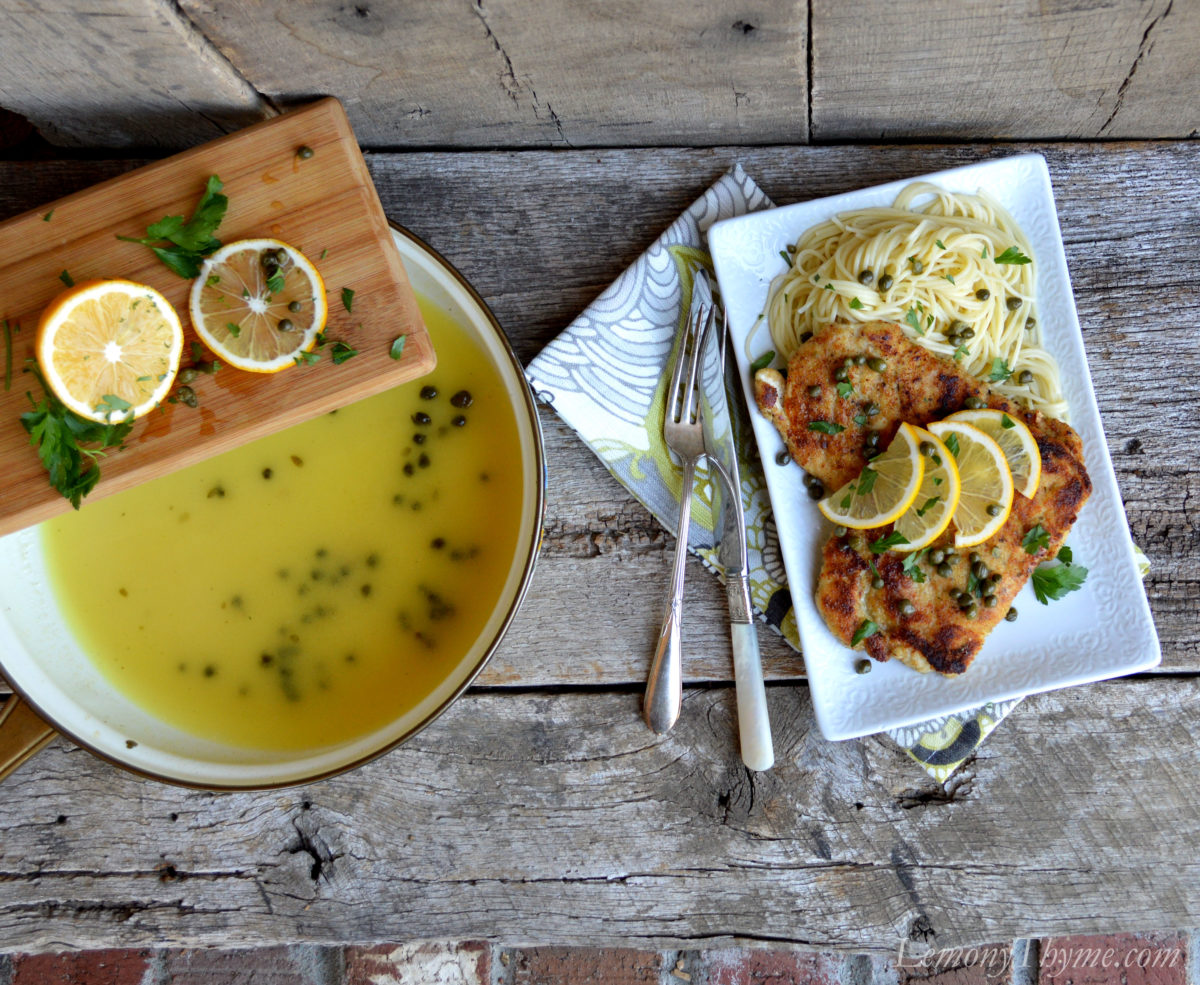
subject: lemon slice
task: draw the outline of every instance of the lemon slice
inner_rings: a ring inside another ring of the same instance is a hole
[[[894,522],[907,510],[916,497],[921,484],[924,469],[916,431],[906,423],[901,425],[887,450],[864,466],[858,477],[818,503],[818,508],[832,522],[854,529],[870,529]]]
[[[275,239],[251,239],[228,244],[206,259],[192,287],[189,309],[193,325],[207,347],[230,365],[251,372],[274,373],[295,364],[300,353],[311,350],[326,321],[327,305],[323,281],[313,264],[299,250]]]
[[[924,456],[925,467],[922,481],[916,496],[908,510],[896,521],[895,530],[907,539],[908,543],[896,546],[895,551],[910,552],[927,546],[939,537],[949,524],[958,506],[961,490],[959,473],[954,458],[941,440],[928,431],[915,427]]]
[[[982,431],[998,443],[1006,458],[1012,475],[1015,490],[1027,498],[1032,498],[1040,483],[1041,459],[1037,443],[1027,426],[1020,420],[1001,411],[992,409],[962,410],[951,415],[946,419],[962,421]]]
[[[960,499],[952,519],[956,528],[954,547],[967,547],[977,545],[995,534],[1005,523],[1011,510],[1013,494],[1013,481],[1003,452],[996,441],[972,426],[958,420],[946,420],[930,424],[929,431],[936,435],[955,457],[960,479]]]
[[[92,280],[75,285],[57,296],[41,314],[36,335],[36,357],[49,388],[72,412],[91,420],[114,423],[140,417],[159,404],[169,392],[178,369],[183,345],[183,329],[175,309],[159,292],[148,286],[125,280]]]

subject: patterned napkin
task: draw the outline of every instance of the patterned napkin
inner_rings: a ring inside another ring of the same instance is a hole
[[[607,289],[529,364],[526,374],[539,400],[549,405],[571,426],[617,479],[671,532],[676,528],[681,488],[681,468],[672,462],[662,438],[665,385],[661,377],[673,354],[678,331],[690,308],[693,272],[702,267],[712,271],[704,237],[714,222],[774,205],[738,164],[698,199]],[[763,473],[745,405],[740,399],[729,402],[742,476],[742,494],[747,526],[752,601],[760,617],[799,652],[800,645]],[[936,780],[943,781],[971,754],[1022,699],[1016,697],[887,733]],[[703,464],[697,471],[689,547],[719,579],[724,577],[713,545],[712,485]],[[734,359],[728,361],[730,393],[740,394]]]

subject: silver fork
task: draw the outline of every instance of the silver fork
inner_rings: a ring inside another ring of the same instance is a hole
[[[681,614],[693,485],[697,460],[705,453],[697,383],[704,338],[713,323],[715,311],[712,305],[698,303],[692,307],[679,344],[666,396],[663,433],[666,446],[682,460],[683,470],[678,530],[671,578],[663,622],[648,679],[644,702],[644,720],[655,733],[665,733],[673,726],[679,715],[682,698]]]

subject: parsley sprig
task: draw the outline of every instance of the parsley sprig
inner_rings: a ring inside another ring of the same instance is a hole
[[[20,419],[48,474],[50,484],[78,509],[82,500],[96,485],[100,477],[99,461],[111,449],[119,449],[132,428],[134,422],[102,423],[86,419],[75,414],[52,394],[38,370],[34,369],[46,396],[36,403],[31,394],[27,394],[33,409],[22,414]],[[104,401],[115,403],[121,399],[108,394]]]
[[[1063,546],[1057,554],[1057,563],[1043,563],[1034,570],[1032,577],[1033,590],[1038,601],[1045,605],[1051,600],[1060,600],[1068,594],[1081,588],[1087,577],[1088,569],[1081,565],[1074,564],[1072,553],[1069,547]]]
[[[216,251],[222,243],[213,236],[225,216],[229,199],[222,193],[223,185],[218,176],[211,175],[191,218],[185,221],[182,215],[168,215],[148,227],[146,237],[139,238],[116,235],[119,240],[138,243],[149,247],[163,263],[179,276],[190,279],[198,277],[203,258]]]

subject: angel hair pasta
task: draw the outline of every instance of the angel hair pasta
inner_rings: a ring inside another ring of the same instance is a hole
[[[767,312],[770,333],[777,350],[788,358],[815,327],[837,320],[864,322],[883,320],[899,323],[910,340],[934,352],[952,358],[1006,397],[1065,421],[1068,412],[1054,359],[1042,346],[1041,328],[1035,317],[1035,262],[1027,238],[1011,216],[986,194],[953,194],[926,182],[915,182],[902,189],[892,206],[844,212],[806,231],[789,251],[792,266],[772,283]],[[919,208],[914,202],[928,198]]]

